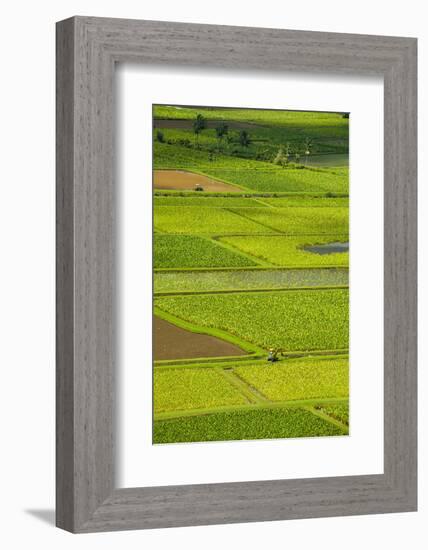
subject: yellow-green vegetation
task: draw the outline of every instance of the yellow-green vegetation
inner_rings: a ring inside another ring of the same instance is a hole
[[[321,411],[331,417],[337,420],[343,424],[347,426],[349,425],[349,403],[344,403],[321,405],[316,406],[316,409]]]
[[[241,109],[179,108],[168,106],[155,106],[154,111],[155,125],[161,127],[166,141],[177,142],[188,145],[193,143],[192,125],[196,112],[202,113],[207,122],[206,128],[199,137],[198,144],[202,146],[215,145],[230,151],[237,151],[241,153],[251,151],[265,157],[267,152],[272,153],[278,145],[290,144],[294,150],[304,151],[305,137],[313,140],[311,150],[315,153],[348,153],[349,120],[340,113],[323,113],[319,112],[258,110]],[[248,131],[251,137],[251,142],[244,148],[239,144],[238,133],[241,129]],[[222,139],[220,145],[215,130],[222,123],[228,125],[227,140]],[[155,119],[177,120],[176,124],[162,124]],[[329,163],[338,161],[333,160]]]
[[[288,235],[309,234],[322,235],[326,234],[330,235],[347,233],[348,227],[348,208],[342,207],[319,207],[315,209],[308,207],[297,207],[291,208],[235,208],[228,210],[255,222],[271,230],[277,231]]]
[[[349,183],[348,148],[349,118],[347,114],[155,105],[154,110],[153,153],[154,169],[171,170],[175,173],[155,173],[154,208],[154,313],[163,320],[155,328],[155,342],[161,343],[153,364],[154,404],[153,443],[348,435],[349,431],[349,304],[347,247],[336,243],[349,243]],[[317,245],[335,245],[328,249],[315,249]]]
[[[269,197],[261,199],[264,203],[276,208],[291,207],[342,207],[349,208],[349,197],[334,197],[324,196],[298,195],[296,196],[292,196],[273,198]],[[250,205],[241,205],[244,206],[260,206],[260,204],[252,204]],[[229,206],[234,204],[229,201]],[[241,206],[240,204],[235,206]]]
[[[155,209],[160,206],[168,206],[181,207],[186,206],[201,207],[260,207],[262,203],[261,203],[256,199],[230,195],[226,197],[200,196],[195,196],[193,192],[192,196],[175,196],[167,195],[154,197],[154,205]],[[325,199],[326,202],[333,199]]]
[[[284,192],[307,193],[322,192],[327,193],[348,193],[349,189],[348,178],[348,173],[341,171],[337,173],[324,168],[314,168],[292,165],[286,168],[279,167],[269,162],[247,159],[219,154],[212,156],[205,150],[181,147],[177,145],[154,142],[154,169],[180,169],[197,172],[225,182],[237,185],[248,191],[272,193]]]
[[[161,293],[204,292],[240,290],[274,289],[310,287],[343,286],[348,285],[348,270],[343,268],[331,268],[327,269],[276,269],[228,270],[204,271],[196,272],[191,270],[167,272],[157,272],[154,276],[154,293]]]
[[[168,411],[175,411],[206,408],[230,405],[239,405],[248,403],[247,399],[234,388],[220,372],[214,369],[192,369],[179,368],[175,369],[155,369],[154,376],[154,410],[155,414]]]
[[[258,124],[266,124],[270,126],[278,126],[295,127],[301,134],[303,129],[320,128],[324,139],[329,134],[333,137],[339,136],[344,137],[348,137],[348,120],[344,118],[341,113],[306,111],[272,110],[262,109],[217,108],[207,107],[200,108],[188,107],[190,108],[164,105],[155,105],[153,115],[155,119],[185,119],[194,120],[196,112],[202,112],[207,120],[252,122]]]
[[[158,234],[154,236],[154,268],[173,268],[177,267],[181,268],[200,267],[239,267],[256,265],[256,262],[248,258],[223,247],[218,244],[214,241],[204,237],[185,235],[170,235]]]
[[[346,431],[304,409],[284,409],[265,409],[222,412],[191,417],[184,417],[155,421],[153,443],[193,442],[202,441],[268,439],[344,435]]]
[[[230,245],[236,249],[252,256],[268,262],[272,265],[288,267],[321,267],[340,266],[347,267],[349,264],[349,252],[344,252],[321,255],[310,252],[304,248],[310,246],[326,244],[333,242],[347,242],[349,238],[347,235],[337,235],[333,236],[317,235],[313,235],[292,237],[275,235],[276,236],[238,236],[222,237],[220,241]]]
[[[303,358],[296,360],[279,362],[265,368],[261,367],[260,363],[252,365],[236,366],[235,373],[249,384],[257,389],[271,401],[286,401],[325,398],[348,398],[349,386],[349,371],[347,358],[331,358],[325,359]]]
[[[348,289],[302,290],[280,292],[212,294],[155,297],[155,306],[159,309],[198,326],[220,329],[264,348],[279,347],[289,351],[306,350],[331,350],[347,348],[349,343],[348,324]]]
[[[258,192],[272,193],[279,192],[318,192],[349,193],[348,177],[332,173],[326,170],[306,168],[277,168],[270,165],[252,166],[252,161],[242,161],[242,159],[238,166],[229,165],[217,168],[214,162],[207,170],[212,177],[230,183]]]
[[[240,234],[274,233],[274,230],[270,230],[265,227],[228,210],[219,208],[201,207],[197,209],[185,206],[178,209],[176,207],[163,206],[155,208],[154,214],[154,225],[156,229],[162,232],[168,233],[196,235],[211,234],[219,235],[236,234]]]

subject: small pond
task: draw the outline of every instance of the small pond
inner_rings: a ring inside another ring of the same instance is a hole
[[[314,253],[322,255],[327,254],[340,253],[349,252],[349,242],[333,242],[331,243],[317,245],[313,245],[305,247],[305,250]]]

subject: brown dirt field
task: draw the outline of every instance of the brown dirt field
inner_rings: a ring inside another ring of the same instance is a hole
[[[212,336],[202,334],[192,333],[154,315],[153,320],[153,350],[154,360],[193,359],[191,358],[210,357],[235,356],[244,355],[247,353],[235,345]]]
[[[154,188],[157,189],[184,190],[195,190],[195,185],[199,184],[203,187],[204,191],[211,192],[231,192],[242,193],[243,190],[235,186],[217,181],[208,177],[197,174],[191,172],[175,170],[154,170]]]
[[[193,119],[153,119],[153,128],[176,129],[193,129]],[[247,122],[233,121],[209,120],[205,122],[209,129],[218,127],[223,122],[231,129],[245,129],[257,127],[258,125],[254,123]]]

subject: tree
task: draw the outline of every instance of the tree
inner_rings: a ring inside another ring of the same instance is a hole
[[[309,138],[305,138],[304,146],[305,152],[305,165],[307,165],[307,161],[309,156],[311,152],[312,146],[312,140]]]
[[[218,140],[218,149],[220,150],[221,143],[225,135],[226,136],[228,133],[228,127],[226,124],[222,123],[222,124],[215,128],[216,136]]]
[[[284,167],[288,161],[288,160],[285,154],[283,146],[280,146],[278,150],[277,154],[273,161],[274,164]]]
[[[166,142],[165,141],[164,135],[162,131],[158,130],[156,134],[156,138],[158,142],[162,143]]]
[[[250,145],[251,141],[250,137],[247,131],[246,130],[242,130],[239,132],[239,136],[238,138],[240,145],[244,147],[248,147]]]
[[[289,160],[290,157],[292,153],[291,146],[289,142],[287,142],[285,146],[284,152],[285,158],[285,163],[288,164]]]
[[[202,130],[206,128],[206,121],[202,114],[197,114],[196,118],[193,123],[193,130],[195,135],[195,139],[196,147],[200,146],[199,145],[199,135],[202,131]]]
[[[291,155],[291,147],[289,143],[288,142],[285,146],[281,145],[274,160],[273,159],[273,163],[281,166],[284,167],[288,164],[290,155]]]

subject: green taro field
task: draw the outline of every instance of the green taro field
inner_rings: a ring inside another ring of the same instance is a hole
[[[153,370],[153,444],[169,443],[332,436],[349,435],[349,182],[348,149],[349,119],[348,114],[155,105],[153,109],[153,270],[154,357]],[[157,179],[157,170],[162,171],[162,179]]]

